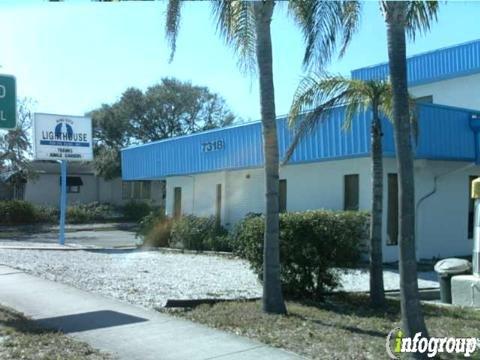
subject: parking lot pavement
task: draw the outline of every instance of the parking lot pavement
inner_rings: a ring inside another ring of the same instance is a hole
[[[72,232],[67,232],[65,236],[65,244],[69,245],[92,246],[106,248],[129,247],[134,247],[141,241],[135,238],[135,232],[131,231],[104,229],[99,229],[97,230],[79,230]],[[35,243],[43,243],[54,244],[58,242],[58,233],[54,231],[43,232],[28,234],[15,234],[10,238],[8,237],[0,239],[3,245],[13,245],[17,246],[22,244]]]

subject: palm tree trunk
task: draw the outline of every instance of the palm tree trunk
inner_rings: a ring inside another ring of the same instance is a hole
[[[373,307],[382,307],[385,303],[385,298],[383,278],[382,240],[383,197],[383,164],[382,141],[382,132],[381,123],[379,118],[378,103],[374,101],[372,104],[372,110],[373,114],[371,132],[371,146],[372,168],[372,202],[370,232],[370,299]]]
[[[261,114],[263,129],[265,183],[266,197],[265,222],[264,249],[263,278],[263,310],[268,313],[285,314],[286,310],[281,288],[280,273],[279,228],[279,201],[278,197],[279,183],[279,158],[276,123],[272,61],[272,50],[270,26],[273,11],[274,1],[255,2],[254,6],[256,33],[256,51],[259,74],[261,109]]]
[[[422,336],[428,336],[427,329],[425,324],[419,299],[415,242],[415,223],[413,155],[411,137],[411,127],[409,119],[409,108],[407,78],[405,30],[408,2],[397,1],[399,2],[386,2],[386,14],[389,64],[393,97],[393,109],[394,131],[398,169],[399,189],[399,258],[401,305],[403,329],[408,337],[412,337],[418,332],[422,332]]]

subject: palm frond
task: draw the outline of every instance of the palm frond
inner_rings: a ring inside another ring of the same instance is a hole
[[[305,67],[310,68],[320,68],[331,59],[336,48],[339,43],[341,44],[340,56],[342,56],[355,31],[357,30],[359,22],[361,3],[357,1],[331,1],[309,0],[289,1],[289,9],[295,20],[302,30],[306,44],[306,48],[303,62]]]
[[[281,164],[286,164],[290,159],[296,147],[302,138],[327,116],[329,111],[334,107],[345,103],[348,84],[349,80],[339,76],[332,76],[324,74],[312,74],[302,79],[295,93],[289,114],[288,119],[289,126],[295,129],[294,136],[290,145]]]
[[[360,1],[345,1],[342,8],[342,42],[339,55],[341,58],[345,54],[347,46],[348,46],[353,36],[358,29],[360,24],[361,19],[360,16],[362,12],[362,5]]]
[[[170,48],[171,52],[169,61],[172,62],[176,49],[176,42],[178,34],[180,24],[181,14],[181,8],[182,0],[169,0],[167,5],[166,22],[166,38]]]
[[[409,4],[407,12],[407,19],[406,33],[411,39],[415,39],[416,32],[424,33],[428,32],[432,21],[437,21],[437,14],[439,7],[438,1],[409,1]]]
[[[390,122],[392,122],[393,116],[393,97],[391,85],[389,82],[384,82],[380,103],[380,110]],[[410,120],[412,136],[416,144],[418,143],[419,133],[419,118],[417,108],[417,103],[414,97],[409,94],[409,120]]]
[[[256,38],[255,19],[253,3],[248,1],[232,0],[217,0],[212,2],[213,8],[213,13],[216,20],[217,31],[224,39],[227,45],[231,46],[238,57],[239,66],[243,72],[254,73],[256,69]]]

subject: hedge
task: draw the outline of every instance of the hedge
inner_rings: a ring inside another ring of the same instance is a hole
[[[203,251],[233,251],[230,243],[230,239],[226,230],[217,224],[214,217],[199,217],[192,215],[187,215],[175,220],[165,216],[163,212],[152,212],[141,220],[137,232],[137,237],[142,237],[144,246],[155,247],[168,247],[202,252]]]
[[[10,225],[15,224],[26,224],[36,222],[36,209],[31,203],[23,201],[17,200],[8,200],[6,201],[0,201],[0,224]]]
[[[34,224],[51,224],[58,223],[59,219],[59,211],[57,207],[41,206],[34,205],[28,202],[19,200],[9,200],[5,201],[0,201],[0,225],[7,225]],[[97,202],[93,202],[88,204],[75,204],[68,207],[66,217],[67,223],[72,223],[76,224],[83,223],[90,223],[110,221],[118,221],[121,217],[116,207],[108,204],[102,204]]]
[[[174,221],[171,230],[171,235],[169,245],[173,247],[191,250],[200,251],[212,250],[215,251],[232,251],[227,236],[227,232],[224,228],[217,224],[215,217],[199,217],[192,215],[186,215]]]
[[[331,290],[338,286],[339,268],[354,266],[360,261],[362,253],[368,234],[368,214],[361,212],[346,212],[321,210],[293,213],[280,214],[280,239],[281,279],[284,292],[289,296],[297,298],[306,297],[319,299],[326,290]],[[237,254],[249,261],[254,271],[262,278],[263,254],[264,216],[249,215],[234,227],[231,236],[234,249]]]
[[[122,213],[125,220],[140,221],[147,216],[154,210],[151,205],[146,202],[142,201],[130,201],[122,207]]]

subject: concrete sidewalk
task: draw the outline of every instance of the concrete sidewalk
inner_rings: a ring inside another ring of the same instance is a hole
[[[41,326],[58,329],[80,340],[88,343],[95,348],[111,353],[121,359],[162,360],[170,360],[223,359],[227,360],[254,359],[258,360],[267,359],[303,359],[300,356],[284,351],[241,337],[170,316],[123,303],[65,285],[35,277],[9,267],[0,265],[0,304],[10,307],[37,321]]]

